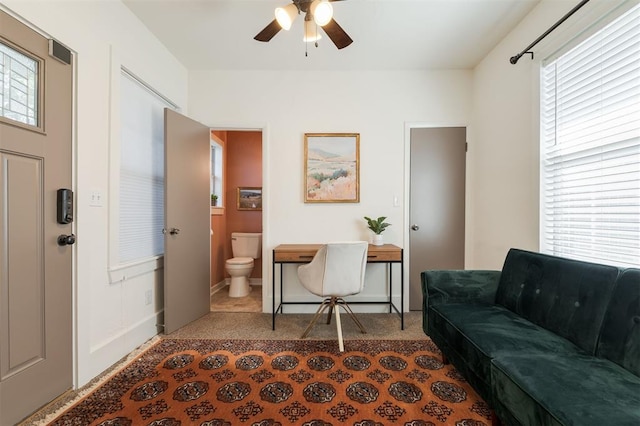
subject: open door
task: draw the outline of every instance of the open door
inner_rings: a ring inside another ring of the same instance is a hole
[[[172,110],[165,109],[165,244],[164,267],[164,332],[168,334],[208,313],[210,309],[210,145],[209,128]]]

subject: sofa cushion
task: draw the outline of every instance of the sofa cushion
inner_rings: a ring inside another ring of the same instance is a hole
[[[515,249],[511,249],[506,257],[496,295],[496,303],[537,324],[571,341],[590,354],[595,354],[597,341],[609,298],[619,272],[619,268],[557,257]]]
[[[611,360],[636,375],[640,377],[640,269],[627,269],[619,277],[606,313],[596,354],[597,356]]]
[[[423,310],[426,314],[429,306],[447,303],[475,303],[494,304],[495,296],[500,275],[500,271],[484,270],[433,270],[421,272],[421,280],[423,296]]]
[[[521,425],[574,425],[587,426],[618,425],[640,425],[640,378],[631,374],[613,362],[584,354],[557,354],[523,353],[519,355],[502,354],[493,359],[491,371],[494,396],[499,402],[495,407],[497,413],[500,418],[516,419]]]
[[[441,336],[446,336],[449,347],[456,352],[461,359],[468,364],[468,368],[488,384],[490,383],[490,360],[500,353],[540,353],[572,354],[581,350],[567,340],[548,331],[522,318],[505,308],[497,305],[451,304],[431,306],[429,317],[429,329],[437,331]]]

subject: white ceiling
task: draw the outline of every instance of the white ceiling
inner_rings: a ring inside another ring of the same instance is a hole
[[[122,0],[173,54],[190,70],[205,69],[249,70],[254,69],[336,70],[459,69],[473,68],[540,0],[348,0],[333,3],[335,19],[355,42],[341,50],[337,50],[326,34],[319,42],[318,49],[309,43],[307,57],[303,41],[303,15],[297,18],[290,31],[281,31],[268,43],[255,41],[253,37],[272,21],[275,7],[288,4],[290,0]]]

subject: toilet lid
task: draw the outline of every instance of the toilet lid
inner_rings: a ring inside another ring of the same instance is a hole
[[[241,265],[252,264],[254,259],[249,257],[234,257],[236,258],[228,259],[226,262],[227,264],[232,265]]]

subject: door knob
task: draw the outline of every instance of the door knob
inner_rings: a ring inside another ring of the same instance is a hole
[[[76,237],[74,234],[66,235],[62,234],[58,236],[57,242],[59,246],[72,245],[76,242]]]
[[[419,226],[416,224],[415,224],[411,226],[411,229],[415,231],[419,230]]]

